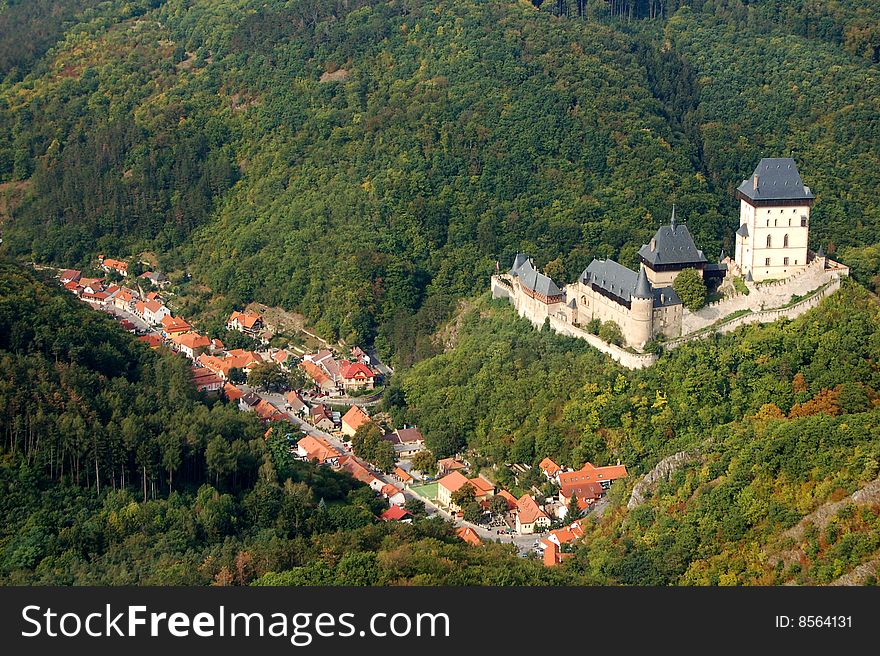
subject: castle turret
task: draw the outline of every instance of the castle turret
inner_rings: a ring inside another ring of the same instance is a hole
[[[631,325],[627,335],[627,340],[633,347],[642,348],[653,336],[653,314],[654,294],[646,273],[645,267],[641,266],[639,272],[638,279],[630,298],[631,310]]]

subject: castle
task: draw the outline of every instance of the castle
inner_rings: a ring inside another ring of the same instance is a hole
[[[584,338],[606,351],[596,337],[583,330],[590,323],[614,321],[620,328],[627,349],[639,352],[654,339],[671,345],[733,313],[755,312],[747,321],[762,321],[763,313],[791,305],[789,299],[829,287],[827,283],[849,273],[847,268],[826,258],[821,249],[817,254],[808,250],[809,215],[815,196],[802,182],[794,161],[789,158],[762,158],[751,178],[744,180],[735,193],[740,202],[740,226],[736,233],[736,251],[733,259],[724,256],[712,263],[696,245],[687,226],[676,222],[674,206],[669,224],[660,227],[652,239],[638,250],[639,266],[638,272],[612,260],[594,259],[574,282],[560,288],[547,276],[537,270],[529,256],[518,253],[509,272],[492,276],[492,297],[508,297],[521,315],[540,327],[548,322],[555,331]],[[676,277],[688,268],[698,270],[709,288],[719,287],[729,292],[724,300],[696,313],[685,309],[673,286]],[[751,296],[736,293],[732,278],[740,277]]]

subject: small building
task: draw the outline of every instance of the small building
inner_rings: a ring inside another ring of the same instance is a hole
[[[193,376],[193,380],[197,391],[207,393],[216,393],[222,391],[225,382],[218,376],[209,370],[194,365],[191,369]]]
[[[547,479],[551,481],[558,482],[558,475],[564,470],[549,457],[546,457],[540,462],[539,467]]]
[[[210,346],[210,340],[206,337],[194,332],[188,332],[180,334],[175,334],[171,339],[177,350],[193,360],[206,351]]]
[[[243,392],[233,384],[226,382],[223,387],[223,392],[225,397],[231,402],[238,403],[243,396]]]
[[[236,330],[254,336],[258,335],[264,328],[264,323],[261,315],[248,311],[241,312],[233,311],[227,321],[226,328],[232,330]]]
[[[309,408],[302,400],[296,392],[292,391],[286,395],[286,409],[291,413],[299,417],[303,417],[308,413]]]
[[[155,334],[151,333],[146,335],[139,336],[137,339],[140,341],[145,343],[153,349],[156,349],[163,345],[163,341],[161,337]]]
[[[456,529],[456,534],[465,542],[473,546],[482,546],[482,541],[474,529],[467,526],[461,526]]]
[[[164,304],[157,300],[149,300],[145,302],[139,302],[135,304],[136,309],[135,313],[142,317],[149,325],[157,326],[161,324],[163,318],[171,315],[171,312]]]
[[[169,285],[170,282],[166,276],[162,272],[147,271],[140,275],[138,278],[143,280],[161,289]]]
[[[406,502],[406,498],[403,492],[399,488],[389,483],[381,488],[380,493],[390,504],[394,505],[403,506]]]
[[[297,446],[297,455],[303,459],[320,464],[327,464],[333,466],[338,464],[340,454],[325,440],[317,436],[307,435],[298,441]]]
[[[103,270],[108,272],[113,271],[126,278],[128,274],[128,263],[119,260],[108,258],[101,259],[100,265]]]
[[[79,270],[71,269],[65,269],[60,274],[60,281],[62,285],[66,285],[67,283],[79,281],[81,277],[81,273]]]
[[[365,390],[372,390],[375,386],[375,374],[368,366],[362,363],[342,361],[340,364],[340,379],[343,389],[347,392]]]
[[[252,392],[248,392],[243,395],[239,401],[239,408],[244,412],[254,411],[256,407],[262,399],[256,394]]]
[[[533,534],[549,527],[551,523],[550,519],[544,511],[540,508],[535,500],[528,494],[524,494],[517,502],[517,510],[515,515],[516,529],[517,533],[522,534]]]
[[[394,478],[402,483],[407,486],[412,483],[414,479],[409,473],[398,466],[394,468],[393,474]]]
[[[332,414],[328,407],[324,404],[317,404],[310,409],[310,421],[315,427],[328,432],[335,430],[336,426],[335,422],[333,420]]]
[[[466,464],[457,458],[446,458],[438,460],[438,475],[444,476],[455,471],[460,471],[467,468]]]
[[[398,505],[391,505],[391,507],[383,512],[380,516],[381,520],[386,522],[391,521],[396,521],[404,523],[412,523],[412,514],[407,510]]]
[[[383,436],[387,441],[391,442],[394,447],[397,458],[408,458],[424,449],[425,439],[416,428],[404,428]]]
[[[370,422],[370,417],[359,407],[353,404],[341,419],[341,428],[343,433],[349,437],[353,437],[358,429],[363,425]]]
[[[176,335],[186,333],[192,330],[192,327],[183,319],[179,317],[174,317],[169,314],[162,317],[161,322],[163,334],[169,339]]]
[[[321,368],[310,361],[304,360],[299,365],[314,382],[317,389],[328,393],[337,391],[336,385],[333,381]]]
[[[137,293],[127,288],[123,288],[113,297],[113,304],[117,309],[125,311],[132,311],[135,303],[138,297]]]

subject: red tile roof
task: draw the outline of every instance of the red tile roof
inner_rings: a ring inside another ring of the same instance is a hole
[[[596,467],[587,461],[581,469],[573,472],[564,472],[559,475],[560,485],[572,484],[582,482],[592,482],[611,481],[628,476],[626,466],[620,465]]]
[[[356,431],[358,428],[366,423],[370,422],[370,418],[360,407],[353,405],[345,414],[342,418],[342,423],[350,427],[351,429]]]
[[[459,472],[455,471],[440,479],[438,485],[442,486],[451,493],[455,492],[464,485],[469,483],[468,479]]]
[[[562,468],[558,465],[550,458],[545,458],[540,462],[539,466],[541,470],[551,477],[562,471]]]
[[[113,259],[107,258],[102,261],[102,266],[120,271],[127,271],[129,263]]]
[[[410,512],[400,506],[392,505],[389,509],[385,510],[379,517],[384,521],[399,521],[412,516]]]
[[[262,317],[258,314],[249,311],[241,312],[233,311],[227,322],[229,324],[237,320],[239,324],[248,329],[253,329],[256,324],[262,320]]]
[[[179,317],[172,317],[171,315],[167,315],[162,318],[161,323],[165,332],[169,334],[176,333],[183,333],[191,330],[191,326],[183,319]]]
[[[306,451],[306,456],[309,460],[316,461],[319,463],[323,463],[329,459],[339,457],[339,453],[325,440],[319,437],[308,435],[298,441],[298,446]]]
[[[177,334],[170,338],[172,342],[180,346],[185,346],[193,350],[210,346],[210,339],[195,332],[189,332],[181,334]]]
[[[404,470],[399,467],[396,467],[393,473],[404,482],[408,482],[413,480],[413,477]]]
[[[457,528],[456,533],[463,541],[474,546],[478,546],[482,545],[482,541],[477,534],[471,527],[463,526]]]
[[[344,379],[359,379],[361,380],[372,379],[375,375],[371,369],[362,363],[356,362],[354,363],[344,363],[341,369],[341,374]]]
[[[302,361],[299,366],[304,369],[309,376],[317,383],[319,387],[324,387],[328,384],[332,384],[332,382],[328,376],[318,366],[311,362],[307,361]]]
[[[496,496],[503,497],[507,502],[508,510],[513,510],[517,508],[517,499],[511,493],[506,490],[501,490]]]
[[[540,509],[534,499],[529,494],[524,494],[517,503],[520,524],[529,524],[533,523],[538,519],[542,517],[547,518],[546,513]]]
[[[225,395],[227,399],[231,401],[236,402],[243,396],[243,392],[235,386],[230,383],[225,383],[223,390]]]
[[[480,476],[472,478],[468,480],[475,489],[476,497],[478,497],[494,493],[494,485]]]
[[[137,339],[148,344],[152,348],[157,348],[163,344],[162,338],[157,335],[153,334],[146,335],[140,336]]]

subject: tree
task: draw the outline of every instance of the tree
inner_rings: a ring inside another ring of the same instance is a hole
[[[462,509],[475,500],[476,496],[474,487],[469,483],[463,485],[451,494],[451,499],[453,503]]]
[[[421,499],[415,498],[408,498],[405,503],[404,508],[414,515],[414,517],[418,518],[426,516],[426,505]]]
[[[413,455],[411,459],[412,467],[416,470],[425,473],[432,474],[436,472],[437,464],[437,460],[431,452],[430,450],[425,449]]]
[[[229,381],[233,384],[244,384],[247,380],[247,376],[242,369],[236,367],[232,367],[229,372]]]
[[[473,523],[478,523],[481,521],[483,514],[482,508],[478,502],[472,501],[463,508],[463,520]]]
[[[572,493],[571,497],[567,506],[565,518],[568,523],[575,521],[580,515],[581,511],[578,505],[578,500],[576,494]]]
[[[358,456],[371,463],[383,471],[388,472],[395,467],[396,457],[393,446],[390,442],[384,439],[380,428],[373,421],[365,423],[358,428],[352,438],[352,444],[353,452]]]
[[[692,268],[688,268],[679,273],[676,277],[673,283],[673,288],[680,298],[685,307],[692,311],[700,310],[705,304],[707,291],[705,282],[701,274],[698,270]]]
[[[220,479],[232,471],[234,464],[234,460],[229,441],[220,435],[216,435],[208,444],[205,453],[205,459],[207,466],[209,475],[213,476],[215,482],[215,486],[219,485]]]
[[[597,318],[592,318],[586,325],[586,329],[589,333],[594,335],[598,335],[602,324],[601,320]]]
[[[505,514],[508,510],[508,504],[507,500],[503,497],[499,495],[496,495],[491,498],[489,506],[491,512],[497,515],[501,515]]]
[[[602,340],[610,344],[614,344],[619,346],[623,344],[623,334],[618,324],[614,320],[609,320],[604,322],[599,330],[598,335]]]
[[[247,377],[248,385],[260,390],[279,393],[288,389],[290,381],[289,375],[281,369],[280,365],[271,361],[253,365]]]

